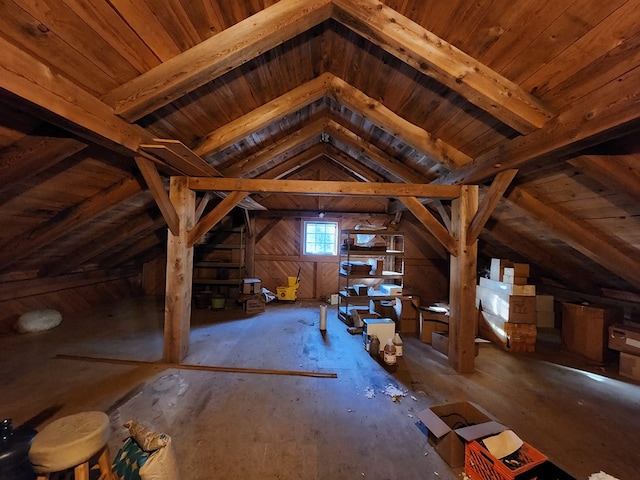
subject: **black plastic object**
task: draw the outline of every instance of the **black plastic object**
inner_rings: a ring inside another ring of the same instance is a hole
[[[5,419],[0,424],[0,480],[34,480],[36,475],[30,464],[28,456],[31,443],[37,432],[30,428],[25,427],[13,428],[12,423],[10,419]]]

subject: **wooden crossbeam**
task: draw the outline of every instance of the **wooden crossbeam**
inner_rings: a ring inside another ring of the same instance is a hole
[[[169,198],[168,192],[166,190],[163,182],[153,162],[137,155],[135,159],[137,165],[145,180],[149,189],[169,228],[173,235],[178,235],[179,229],[179,219],[175,209]]]
[[[223,218],[241,201],[248,195],[248,192],[243,192],[233,191],[219,202],[214,209],[206,215],[188,232],[187,247],[190,248],[198,242],[206,232],[207,232]]]
[[[202,178],[190,177],[188,184],[189,188],[196,191],[229,191],[252,192],[307,195],[324,195],[328,196],[337,195],[400,197],[418,197],[450,199],[455,198],[459,195],[460,186],[449,186],[426,184],[411,184],[377,183],[326,181],[251,179],[223,178]]]

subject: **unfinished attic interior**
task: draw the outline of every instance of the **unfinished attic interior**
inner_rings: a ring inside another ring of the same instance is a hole
[[[109,450],[113,460],[126,435],[121,424],[132,418],[171,435],[182,479],[241,478],[434,478],[496,478],[444,453],[443,441],[419,414],[471,401],[545,455],[547,462],[523,466],[558,478],[586,478],[601,470],[621,480],[634,479],[640,456],[635,445],[640,419],[640,18],[640,0],[473,1],[397,0],[139,0],[15,0],[0,2],[0,260],[0,418],[11,418],[15,427],[37,431],[66,416],[85,411],[106,411],[110,424]],[[403,340],[403,355],[390,366],[363,349],[363,335],[375,316],[388,318]],[[58,313],[63,321],[47,331],[18,333],[16,327],[29,313]],[[0,456],[0,480],[10,479],[10,468]],[[405,394],[398,398],[380,392],[390,384]],[[299,376],[304,373],[336,374],[329,379]],[[394,429],[393,447],[381,433]],[[444,337],[446,354],[432,341]]]

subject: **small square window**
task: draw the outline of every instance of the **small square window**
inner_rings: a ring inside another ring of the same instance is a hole
[[[304,221],[304,255],[337,255],[338,230],[338,226],[337,222],[320,222]]]

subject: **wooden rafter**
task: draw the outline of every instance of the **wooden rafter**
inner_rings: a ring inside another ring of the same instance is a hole
[[[360,181],[371,182],[384,182],[385,178],[381,175],[362,163],[343,152],[331,144],[324,144],[324,152],[328,158],[346,170],[355,178]]]
[[[581,170],[590,177],[611,188],[615,191],[621,192],[625,192],[632,197],[640,199],[640,175],[637,169],[632,169],[620,162],[625,160],[615,156],[582,155],[567,161],[569,164]]]
[[[329,18],[331,11],[331,0],[282,0],[281,1],[230,27],[115,89],[104,97],[104,101],[111,106],[117,114],[130,121],[135,121],[223,74],[305,31]]]
[[[254,178],[269,179],[280,179],[288,176],[303,168],[324,154],[324,150],[323,145],[317,144],[293,157],[289,158]]]
[[[428,184],[405,184],[326,181],[251,179],[225,178],[199,178],[191,177],[188,183],[189,188],[196,191],[229,191],[275,193],[283,194],[341,196],[347,195],[364,196],[407,197],[430,197],[446,199],[456,198],[459,194],[460,186],[444,186]]]
[[[331,73],[325,73],[269,102],[230,122],[205,136],[195,149],[196,153],[202,156],[207,156],[230,146],[248,136],[298,110],[311,104],[326,95],[329,84],[334,77]]]
[[[388,172],[407,183],[427,183],[427,179],[417,173],[372,144],[333,120],[329,120],[326,129],[326,133],[349,146],[359,151]]]
[[[517,173],[517,170],[514,169],[501,172],[495,177],[489,189],[475,215],[467,232],[466,245],[470,245],[477,240],[482,230],[508,187]]]
[[[309,141],[315,137],[319,137],[323,131],[326,123],[324,119],[320,119],[313,122],[284,138],[241,160],[234,160],[230,166],[221,170],[225,177],[239,177],[248,176],[254,170],[277,157],[285,155],[295,148]]]
[[[221,176],[220,172],[210,165],[202,158],[182,143],[182,142],[175,140],[154,138],[152,144],[146,144],[140,145],[140,150],[159,158],[165,163],[173,166],[186,175],[211,176]]]
[[[79,228],[97,216],[105,212],[124,201],[133,197],[141,192],[140,183],[133,177],[128,177],[88,198],[82,202],[63,211],[48,221],[41,224],[22,235],[20,242],[12,241],[0,247],[0,270],[4,270],[40,248]]]
[[[514,188],[506,198],[521,208],[543,225],[549,228],[553,234],[584,255],[590,258],[627,281],[640,291],[640,263],[628,254],[620,250],[601,233],[595,232],[593,228],[587,228],[578,224],[558,210],[539,200],[522,188]]]
[[[398,58],[457,92],[473,104],[486,111],[521,133],[529,133],[542,126],[554,115],[547,106],[520,87],[417,24],[376,0],[334,0],[333,18]]]
[[[331,87],[329,92],[338,102],[369,121],[385,132],[397,138],[426,156],[450,170],[457,168],[471,161],[470,157],[439,139],[435,138],[422,128],[404,119],[386,107],[380,102],[368,96],[335,75],[331,80]]]
[[[527,162],[565,157],[591,146],[640,130],[640,92],[632,87],[626,90],[633,92],[624,96],[619,93],[625,91],[624,85],[640,85],[640,66],[621,77],[571,104],[552,121],[547,123],[543,128],[528,135],[511,140],[505,140],[489,151],[481,155],[468,164],[437,179],[435,183],[444,184],[478,183],[504,170],[523,167]]]

